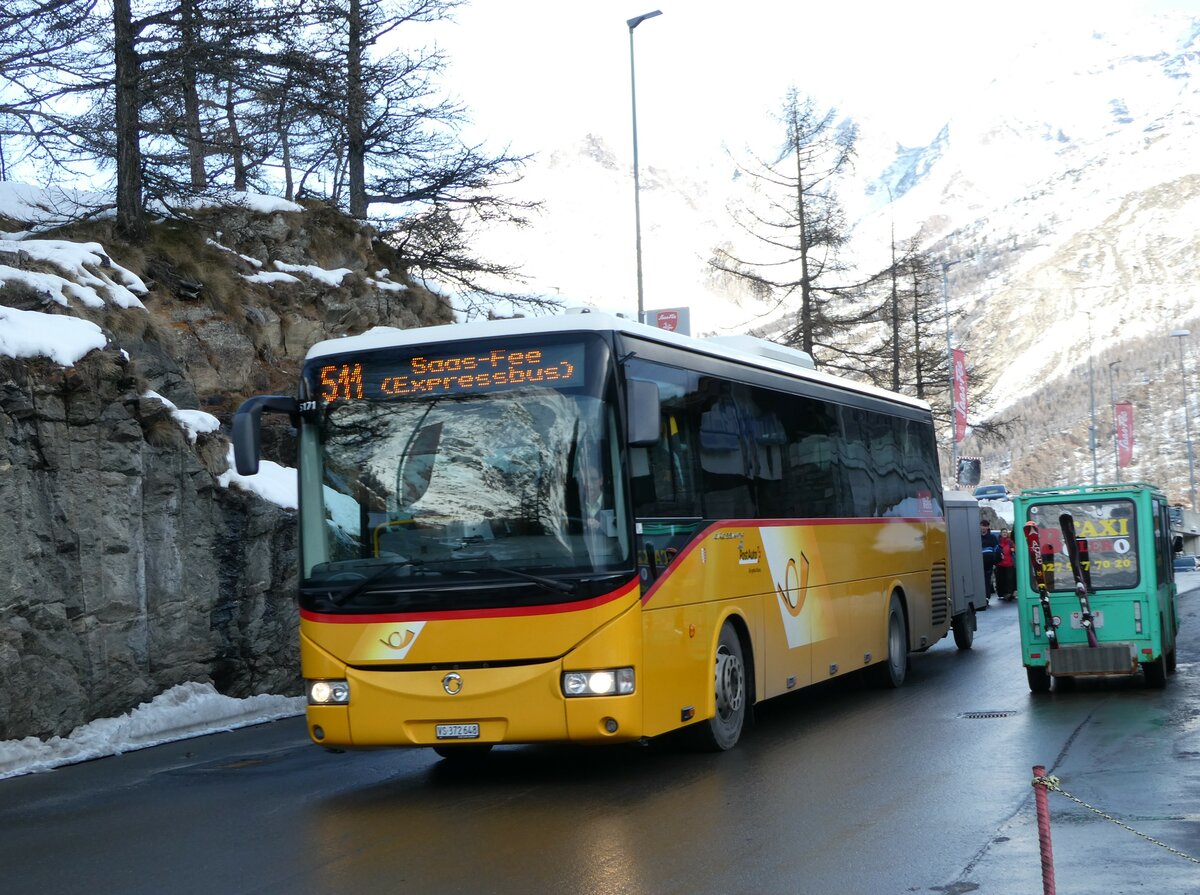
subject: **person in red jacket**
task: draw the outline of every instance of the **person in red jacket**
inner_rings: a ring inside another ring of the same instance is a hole
[[[1016,578],[1014,560],[1014,544],[1011,530],[1003,529],[1000,534],[999,541],[999,557],[996,562],[995,575],[998,595],[1001,600],[1015,600]]]

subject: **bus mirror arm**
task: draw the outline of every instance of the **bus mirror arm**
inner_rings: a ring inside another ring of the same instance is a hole
[[[628,427],[628,444],[633,447],[651,446],[657,443],[660,437],[661,423],[660,397],[657,383],[649,381],[629,379],[626,384]]]
[[[298,424],[299,414],[299,405],[295,398],[284,396],[256,396],[244,401],[233,416],[231,439],[234,447],[235,465],[238,475],[255,475],[259,469],[261,430],[260,416],[264,410],[277,413],[285,413],[290,416],[294,424]]]

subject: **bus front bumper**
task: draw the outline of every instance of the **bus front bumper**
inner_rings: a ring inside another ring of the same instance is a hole
[[[562,692],[562,662],[494,668],[463,668],[452,671],[345,669],[350,691],[349,705],[309,705],[306,710],[309,733],[314,742],[333,747],[429,746],[469,743],[505,744],[548,742],[600,743],[633,741],[641,737],[641,701],[638,693],[618,696],[565,697]]]

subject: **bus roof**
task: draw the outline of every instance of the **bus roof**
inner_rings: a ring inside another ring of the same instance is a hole
[[[585,310],[552,316],[501,319],[404,329],[384,326],[375,327],[359,335],[326,340],[316,343],[307,351],[306,360],[337,354],[411,345],[425,345],[509,336],[586,331],[597,332],[618,332],[674,346],[689,351],[729,360],[850,391],[881,398],[929,411],[927,402],[826,373],[778,358],[786,355],[790,349],[760,340],[775,350],[768,356],[748,350],[751,340],[716,337],[712,339],[694,338],[602,312]]]

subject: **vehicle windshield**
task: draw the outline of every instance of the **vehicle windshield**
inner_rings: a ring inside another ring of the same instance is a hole
[[[1061,517],[1068,513],[1073,521],[1085,583],[1095,590],[1129,588],[1136,587],[1139,581],[1138,546],[1134,503],[1126,499],[1034,504],[1029,509],[1029,519],[1037,523],[1044,561],[1043,565],[1048,591],[1069,591],[1074,589],[1075,581],[1065,542]]]
[[[587,377],[574,376],[570,388],[557,386],[491,381],[481,389],[482,374],[472,374],[469,388],[442,386],[437,394],[392,395],[401,377],[382,375],[380,367],[395,371],[397,358],[369,359],[355,373],[366,388],[354,390],[353,399],[323,402],[301,435],[303,584],[365,583],[364,588],[437,587],[437,579],[500,580],[539,583],[549,590],[581,575],[631,568],[631,537],[620,482],[616,417],[612,402],[603,399],[609,386],[604,353],[591,346]],[[583,346],[565,347],[572,355],[582,366]],[[408,370],[428,358],[405,358]],[[372,382],[381,389],[374,399]]]

